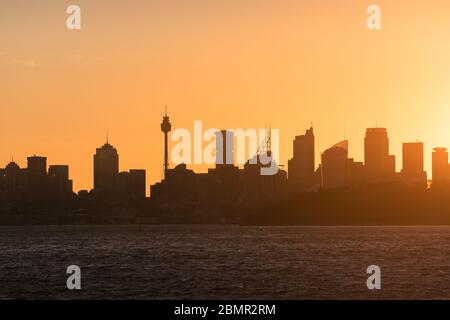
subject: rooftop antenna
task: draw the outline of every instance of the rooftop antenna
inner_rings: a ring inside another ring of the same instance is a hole
[[[107,128],[106,135],[106,143],[109,144],[109,131]]]

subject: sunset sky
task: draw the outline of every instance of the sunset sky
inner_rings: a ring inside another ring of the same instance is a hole
[[[162,179],[163,137],[159,125],[167,104],[173,128],[192,129],[194,120],[202,120],[205,128],[264,128],[267,123],[281,130],[281,165],[292,156],[292,141],[295,135],[303,134],[313,120],[316,138],[317,162],[322,151],[345,137],[350,140],[350,156],[363,162],[363,140],[366,127],[388,127],[391,153],[397,155],[397,170],[401,170],[401,143],[419,140],[425,143],[426,168],[431,178],[431,149],[438,146],[450,147],[450,1],[422,0],[411,1],[261,0],[94,0],[55,1],[51,0],[1,0],[0,8],[0,166],[4,167],[13,157],[20,166],[26,167],[26,157],[34,154],[48,156],[48,164],[69,164],[75,190],[92,188],[93,154],[105,141],[109,129],[109,141],[119,150],[121,171],[139,167],[147,170],[147,185]],[[366,8],[374,2],[382,9],[382,30],[373,32],[366,28]],[[66,7],[71,4],[80,5],[82,14],[82,31],[69,31],[66,27]]]

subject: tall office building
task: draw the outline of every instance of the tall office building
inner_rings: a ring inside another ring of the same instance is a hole
[[[325,189],[330,189],[341,188],[346,186],[346,178],[348,158],[348,141],[344,140],[334,145],[330,148],[323,152],[321,159],[321,187]]]
[[[50,165],[49,167],[48,174],[52,187],[54,193],[59,197],[64,197],[71,194],[73,188],[73,184],[71,180],[69,180],[69,165]]]
[[[46,200],[45,195],[48,195],[47,172],[47,158],[34,155],[27,158],[27,188],[30,199],[42,201]]]
[[[216,165],[234,165],[234,132],[226,130],[222,130],[217,132],[216,133]]]
[[[11,194],[15,193],[19,191],[24,191],[26,187],[27,173],[25,169],[21,169],[18,164],[13,161],[11,161],[5,168],[3,173],[4,177],[4,185],[5,191]]]
[[[389,154],[389,140],[386,128],[367,128],[364,143],[364,163],[366,170],[366,176],[369,182],[374,183],[384,182],[392,180],[395,175],[395,157]]]
[[[28,157],[27,160],[28,161],[27,172],[29,176],[45,176],[47,173],[47,168],[46,164],[47,158],[34,155],[35,156]]]
[[[119,171],[119,156],[116,149],[111,145],[107,142],[101,147],[96,149],[96,153],[94,156],[94,190],[96,194],[102,198],[110,199],[114,196],[117,186],[117,178]]]
[[[290,185],[294,192],[307,190],[314,186],[315,155],[315,139],[312,126],[304,135],[296,136],[293,142],[293,158],[288,161],[288,180]]]
[[[432,155],[432,186],[438,186],[442,184],[446,184],[450,182],[450,167],[448,157],[448,153],[446,148],[434,148]]]
[[[427,181],[426,173],[424,170],[424,150],[422,142],[415,142],[413,143],[403,143],[402,161],[403,165],[401,175],[403,182],[410,184],[417,185],[426,186],[426,179]]]
[[[117,182],[117,197],[120,201],[133,203],[133,202],[145,199],[146,193],[146,171],[138,169],[132,169],[128,172],[126,171],[118,173]]]
[[[130,172],[130,181],[131,197],[134,199],[144,199],[146,196],[146,171],[142,169],[131,169]]]

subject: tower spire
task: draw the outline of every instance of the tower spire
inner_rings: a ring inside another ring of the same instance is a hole
[[[169,166],[168,153],[168,134],[171,130],[171,125],[169,117],[167,114],[167,106],[165,106],[165,114],[163,118],[163,120],[161,124],[161,130],[164,134],[164,177],[166,177],[166,174]]]

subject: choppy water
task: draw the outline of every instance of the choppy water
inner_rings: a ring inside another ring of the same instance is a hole
[[[88,299],[288,299],[377,299],[381,298],[446,299],[450,298],[450,227],[263,227],[215,226],[186,226],[145,226],[140,233],[136,226],[104,226],[0,227],[0,298],[57,299],[83,298]],[[66,289],[66,267],[73,264],[82,268],[82,291],[70,291]],[[366,286],[366,267],[374,263],[381,267],[382,290],[369,291]]]

